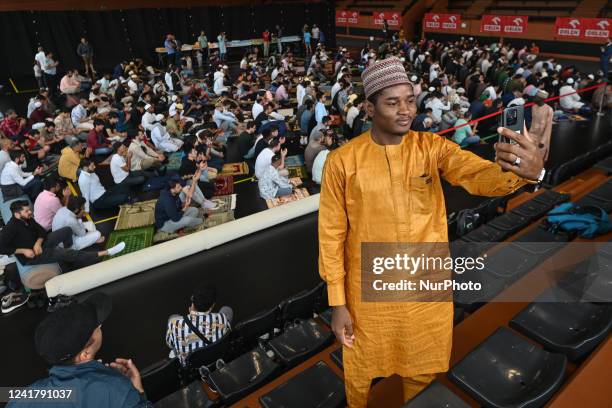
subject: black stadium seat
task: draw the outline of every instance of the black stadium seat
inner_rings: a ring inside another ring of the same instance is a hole
[[[612,212],[612,200],[603,200],[591,194],[588,194],[575,203],[579,206],[593,206],[601,208],[608,213]]]
[[[506,238],[512,235],[527,226],[530,222],[531,218],[517,214],[509,212],[502,215],[487,223],[486,225],[494,228],[504,232]]]
[[[555,288],[537,299],[512,319],[509,325],[534,340],[545,346],[546,349],[564,354],[572,361],[580,360],[592,350],[606,337],[612,326],[612,304],[597,304],[586,302],[580,302],[579,298],[566,292],[559,288]]]
[[[609,257],[604,253],[594,256],[578,264],[559,282],[559,286],[575,295],[583,301],[596,302],[612,302],[612,257]]]
[[[524,251],[540,256],[544,259],[554,252],[561,248],[563,244],[569,241],[569,235],[562,233],[552,233],[542,226],[541,225],[532,229],[517,239],[513,241],[513,245],[520,247]]]
[[[193,381],[187,386],[159,401],[155,403],[155,408],[206,408],[214,406],[204,391],[200,381]]]
[[[551,206],[541,202],[532,199],[532,200],[524,203],[509,212],[515,214],[525,217],[529,218],[530,220],[534,220],[543,216],[551,209]]]
[[[343,357],[342,347],[341,347],[331,353],[330,355],[332,360],[337,364],[339,368],[343,369]]]
[[[330,307],[324,311],[320,314],[319,313],[319,317],[327,326],[331,327],[332,313],[332,308]]]
[[[313,319],[309,319],[297,323],[287,327],[281,335],[270,340],[267,344],[274,352],[277,358],[286,366],[293,366],[303,361],[314,354],[318,352],[333,342],[334,336],[332,332],[327,328],[319,324]]]
[[[219,396],[224,404],[231,404],[274,378],[280,370],[280,366],[271,359],[262,348],[258,347],[250,352],[246,353],[214,371],[200,370],[200,373],[205,381]]]
[[[273,334],[275,327],[279,326],[280,312],[279,306],[272,309],[256,315],[235,325],[232,331],[233,345],[236,349],[243,351],[247,349],[252,349],[258,342],[259,337],[268,334],[270,338]]]
[[[551,208],[556,205],[569,200],[570,198],[570,194],[566,194],[557,192],[552,190],[548,190],[533,198],[533,200],[547,205],[551,207]]]
[[[225,357],[230,345],[230,338],[231,334],[227,334],[216,342],[190,353],[187,359],[187,375],[195,375],[197,378],[197,370],[202,366],[208,366]]]
[[[460,275],[455,274],[454,280],[459,283],[462,283],[470,281],[480,283],[482,286],[481,290],[464,290],[454,293],[454,300],[455,306],[471,313],[500,293],[507,285],[505,280],[498,276],[493,275],[485,269],[481,271],[477,270],[470,271]]]
[[[320,297],[321,291],[325,284],[321,283],[314,288],[308,291],[304,291],[287,300],[281,304],[282,318],[283,322],[290,322],[295,319],[308,319],[312,317],[317,301]]]
[[[261,397],[260,402],[264,408],[282,408],[286,407],[297,408],[335,408],[345,406],[345,394],[343,381],[322,360],[315,364]]]
[[[500,230],[491,227],[487,225],[484,225],[480,227],[463,236],[461,239],[468,242],[479,242],[486,243],[499,242],[506,238],[506,234]]]
[[[430,385],[423,390],[407,403],[402,406],[402,408],[436,408],[440,407],[449,408],[469,408],[470,406],[445,386],[437,381],[433,381]]]
[[[595,168],[597,168],[601,170],[607,174],[605,175],[609,175],[612,174],[612,156],[611,156],[599,162],[595,165]]]
[[[514,281],[533,269],[538,264],[541,262],[541,257],[537,255],[524,251],[519,246],[513,244],[503,244],[502,248],[496,252],[490,255],[485,263],[487,271],[494,275],[509,281]]]
[[[179,375],[180,364],[177,358],[166,358],[148,367],[144,368],[141,372],[141,378],[147,397],[150,401],[155,402],[178,390],[181,385]]]
[[[567,359],[562,354],[550,353],[541,349],[505,327],[501,327],[453,367],[448,374],[450,379],[479,402],[487,407],[504,408],[508,407],[523,408],[533,408],[543,406],[552,396],[560,386],[563,381]]]

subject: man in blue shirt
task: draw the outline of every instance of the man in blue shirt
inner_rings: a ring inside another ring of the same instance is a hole
[[[164,43],[164,46],[166,50],[168,61],[167,60],[168,65],[174,64],[178,66],[179,59],[179,55],[178,44],[173,35],[172,34],[168,34]]]
[[[183,189],[181,182],[176,179],[171,179],[168,183],[168,188],[161,191],[155,207],[155,215],[156,227],[160,230],[167,233],[174,233],[182,229],[195,227],[203,223],[203,219],[199,215],[198,209],[194,207],[190,207],[192,190],[187,191],[185,202],[181,202],[180,194]],[[196,172],[192,182],[195,186],[199,178],[200,172]]]
[[[321,124],[323,120],[324,117],[328,116],[328,112],[325,106],[325,104],[327,97],[325,93],[318,91],[317,96],[317,103],[315,107],[315,117],[317,124]]]
[[[33,390],[56,390],[58,396],[65,395],[66,399],[13,400],[6,407],[32,408],[43,406],[51,408],[73,407],[92,408],[153,408],[153,404],[146,399],[139,371],[131,360],[119,358],[107,365],[96,360],[96,355],[102,345],[102,334],[101,325],[111,312],[112,307],[111,298],[101,293],[96,293],[81,303],[75,303],[60,309],[49,315],[40,323],[35,332],[35,343],[37,351],[52,367],[49,371],[50,376],[32,384],[29,388]]]

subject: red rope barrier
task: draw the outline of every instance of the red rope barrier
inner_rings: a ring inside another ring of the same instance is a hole
[[[446,129],[437,133],[437,134],[442,135],[453,131],[459,128],[469,125],[500,115],[504,111],[502,110],[495,112],[473,120],[467,123],[457,126]],[[548,102],[556,100],[561,98],[567,96],[588,91],[607,85],[607,83],[605,82],[599,84],[577,90],[573,92],[561,95],[548,98],[543,102]],[[524,108],[529,107],[535,104],[534,102],[530,102],[526,104],[525,103]]]

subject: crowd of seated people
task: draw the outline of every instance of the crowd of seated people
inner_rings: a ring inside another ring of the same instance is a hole
[[[231,155],[227,145],[234,143],[232,162],[245,160],[254,174],[262,200],[287,196],[294,192],[285,163],[289,148],[304,155],[304,166],[315,184],[319,184],[328,152],[369,129],[371,125],[359,82],[353,78],[374,61],[395,55],[401,58],[413,84],[418,111],[411,128],[417,131],[447,131],[447,137],[464,146],[479,143],[497,127],[497,117],[474,124],[469,122],[509,106],[535,102],[525,113],[529,129],[540,141],[542,149],[549,150],[553,117],[578,113],[586,116],[603,101],[604,108],[610,106],[611,87],[595,88],[582,94],[572,92],[604,82],[603,73],[582,73],[572,66],[563,67],[552,58],[544,59],[528,50],[503,43],[482,44],[470,37],[444,43],[425,39],[415,43],[395,36],[392,41],[366,45],[361,53],[353,55],[345,48],[329,51],[320,43],[312,44],[301,65],[290,48],[263,58],[255,46],[245,53],[238,69],[230,69],[227,62],[212,58],[195,69],[182,69],[184,60],[161,71],[145,65],[141,59],[121,62],[90,84],[72,68],[54,89],[43,88],[28,103],[26,117],[21,117],[13,110],[7,110],[0,122],[2,145],[0,152],[0,187],[5,201],[27,196],[34,210],[34,220],[40,219],[47,231],[55,225],[51,215],[60,212],[64,220],[56,225],[71,230],[70,241],[83,239],[96,245],[104,241],[94,227],[80,220],[87,212],[118,209],[119,205],[140,201],[144,187],[156,189],[155,226],[160,232],[175,233],[202,225],[213,206],[214,181]],[[63,181],[70,183],[82,201],[70,201]],[[177,154],[181,161],[180,168],[168,172],[169,159]],[[545,99],[567,94],[550,106]],[[291,108],[294,112],[288,116],[281,108]],[[2,253],[12,254],[10,247]]]

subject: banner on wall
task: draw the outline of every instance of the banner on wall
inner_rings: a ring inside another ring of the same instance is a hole
[[[383,21],[386,20],[390,28],[399,28],[401,25],[401,13],[396,11],[380,11],[373,13],[373,21],[374,25],[378,25],[382,26],[384,24]]]
[[[608,39],[610,35],[612,19],[606,18],[580,18],[581,22],[583,26],[583,38],[588,39]]]
[[[612,19],[602,18],[579,18],[569,17],[565,18],[557,17],[555,24],[555,32],[556,36],[560,37],[578,39],[576,38],[587,39],[607,39],[610,35]]]
[[[555,31],[556,35],[560,37],[571,38],[581,38],[583,31],[583,25],[580,18],[568,17],[557,17],[555,24]]]
[[[480,32],[495,33],[502,35],[521,35],[526,33],[528,18],[527,16],[512,16],[490,15],[482,15],[481,21]]]
[[[359,11],[336,10],[336,25],[355,25],[359,23]]]
[[[423,23],[424,29],[443,30],[456,30],[460,27],[461,19],[460,14],[453,14],[431,13],[426,13],[424,17]]]

